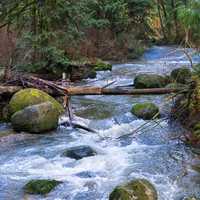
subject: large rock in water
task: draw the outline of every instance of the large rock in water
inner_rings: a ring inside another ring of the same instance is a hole
[[[60,181],[52,180],[32,180],[28,182],[24,187],[24,189],[25,193],[32,194],[39,194],[43,195],[47,194],[52,191],[55,187],[61,183]]]
[[[28,106],[34,105],[49,101],[50,102],[51,102],[54,108],[61,114],[64,110],[61,104],[59,103],[52,97],[46,93],[40,90],[36,89],[28,88],[30,89],[25,89],[21,90],[14,95],[11,99],[8,106],[9,114],[11,116],[16,112],[21,110]]]
[[[146,88],[161,88],[165,86],[168,82],[168,80],[164,77],[159,75],[153,74],[139,74],[141,75],[137,75],[134,81],[135,88],[139,89]]]
[[[174,81],[178,83],[186,84],[187,82],[191,80],[191,76],[192,76],[190,69],[185,67],[181,67],[183,68],[178,68],[173,70],[171,73],[171,77],[173,80]]]
[[[46,102],[41,104],[30,106],[27,107],[22,110],[19,111],[12,115],[11,120],[12,125],[15,131],[26,131],[32,133],[41,133],[55,129],[58,125],[59,112],[51,102]]]
[[[156,200],[158,199],[156,190],[155,189],[153,185],[148,181],[144,179],[139,179],[130,182],[124,185],[116,187],[110,195],[109,198],[109,200]]]
[[[83,145],[81,146],[72,147],[66,150],[63,154],[63,156],[72,158],[77,160],[81,159],[85,157],[90,157],[96,155],[96,153],[92,148],[88,146]]]
[[[149,120],[153,118],[154,117],[159,117],[160,113],[159,115],[159,109],[155,104],[151,103],[139,103],[133,106],[131,111],[132,113],[133,114],[139,118],[146,119],[144,120]]]

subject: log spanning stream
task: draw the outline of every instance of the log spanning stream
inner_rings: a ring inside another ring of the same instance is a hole
[[[200,195],[199,184],[200,186],[200,174],[193,170],[192,165],[200,162],[195,154],[177,138],[185,131],[177,122],[167,120],[162,120],[159,126],[152,121],[141,130],[134,133],[146,121],[137,118],[130,113],[130,109],[134,103],[150,101],[158,105],[161,110],[161,117],[164,119],[169,115],[170,104],[162,106],[168,95],[152,95],[144,96],[139,94],[134,96],[90,95],[72,97],[72,104],[74,112],[74,120],[92,129],[96,130],[96,134],[80,130],[73,129],[62,126],[56,131],[49,134],[39,135],[20,134],[0,139],[0,200],[96,200],[108,200],[108,196],[115,186],[136,178],[144,178],[152,182],[155,186],[158,192],[159,200],[182,200],[185,196],[196,195]],[[96,81],[90,80],[83,80],[80,85],[96,87],[105,85],[115,81],[112,86],[114,87],[132,84],[134,76],[138,73],[146,73],[169,74],[172,69],[182,66],[190,66],[189,62],[180,49],[176,51],[176,47],[151,47],[144,55],[141,59],[122,64],[115,64],[112,72],[99,72]],[[27,181],[34,178],[45,179],[55,179],[64,182],[46,197],[38,196],[24,196],[22,188]],[[76,161],[72,159],[60,156],[66,148],[80,145],[88,145],[96,151],[97,155]],[[0,130],[6,130],[9,124],[0,124]],[[194,56],[194,62],[198,62],[200,59]],[[129,137],[125,136],[129,133]]]

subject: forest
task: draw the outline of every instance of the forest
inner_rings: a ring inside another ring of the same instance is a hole
[[[200,57],[200,0],[0,0],[0,200],[161,200],[200,200]]]

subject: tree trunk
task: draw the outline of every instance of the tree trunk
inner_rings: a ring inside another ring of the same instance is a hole
[[[165,34],[165,29],[162,16],[160,6],[160,0],[157,0],[157,6],[159,18],[160,19],[161,31],[162,31],[164,40],[167,40],[166,33]]]

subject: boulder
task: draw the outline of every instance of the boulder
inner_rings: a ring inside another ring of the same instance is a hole
[[[166,86],[168,82],[168,81],[169,80],[164,77],[159,75],[153,74],[139,74],[141,75],[137,75],[134,81],[135,88],[139,89],[146,88],[161,88]]]
[[[191,76],[192,76],[190,69],[185,67],[180,68],[175,69],[171,72],[171,76],[172,80],[178,83],[186,84],[187,82],[191,80]]]
[[[43,195],[47,194],[52,191],[55,187],[62,183],[62,182],[54,180],[32,180],[28,182],[24,187],[24,189],[25,193],[32,194],[39,194]]]
[[[46,102],[37,105],[29,106],[19,111],[12,115],[11,120],[12,125],[15,131],[24,131],[32,133],[41,133],[49,131],[54,129],[58,127],[59,112],[51,102]]]
[[[154,117],[159,117],[160,113],[159,115],[159,109],[155,104],[151,103],[138,103],[133,106],[131,111],[132,113],[133,114],[139,118],[146,119],[144,120],[149,120],[153,118]]]
[[[91,64],[87,64],[88,63],[84,64],[72,64],[69,66],[70,72],[70,80],[73,81],[82,80],[80,79],[95,78],[96,76],[96,72],[93,65]]]
[[[110,195],[109,198],[109,200],[148,200],[156,200],[158,199],[157,194],[157,192],[153,185],[148,181],[144,179],[137,179],[139,180],[135,180],[128,183],[127,184],[116,187]]]
[[[96,153],[92,148],[88,146],[83,145],[81,146],[72,147],[66,150],[63,154],[63,156],[72,158],[77,160],[81,159],[85,157],[89,157],[97,155],[96,154]]]
[[[112,69],[112,65],[110,63],[99,60],[98,59],[94,65],[95,70],[98,71],[107,71],[107,70],[111,71]]]
[[[16,112],[21,110],[28,106],[30,106],[46,102],[48,101],[52,103],[53,106],[59,113],[60,114],[64,112],[64,110],[61,104],[59,103],[52,97],[46,93],[40,90],[36,89],[28,88],[29,89],[25,89],[21,90],[14,95],[11,99],[8,106],[10,116]]]

